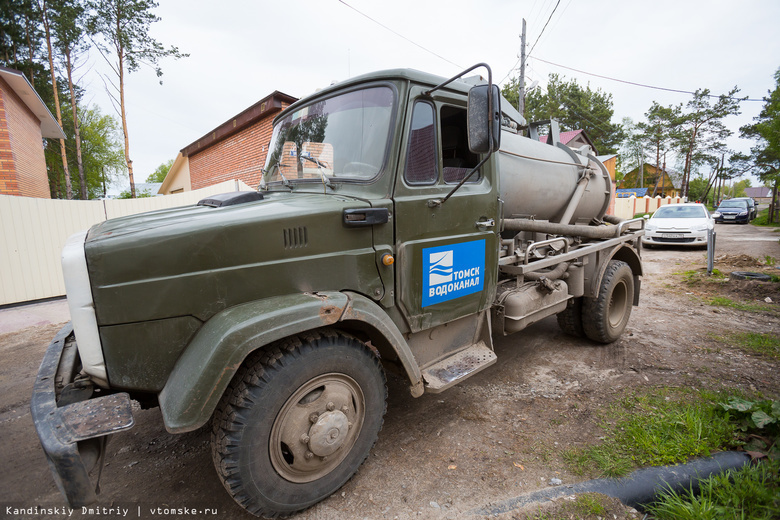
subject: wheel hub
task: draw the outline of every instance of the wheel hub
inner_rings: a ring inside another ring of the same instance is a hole
[[[312,425],[309,431],[309,441],[308,445],[311,452],[318,456],[322,457],[331,455],[339,449],[344,443],[348,436],[347,433],[349,429],[349,421],[346,415],[340,411],[330,411],[320,415],[316,423]]]

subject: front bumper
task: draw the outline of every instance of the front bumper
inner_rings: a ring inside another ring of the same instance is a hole
[[[748,223],[750,220],[750,215],[741,215],[727,214],[723,214],[719,217],[714,217],[714,221],[717,223]]]
[[[646,231],[645,235],[641,238],[644,245],[668,245],[691,246],[706,246],[708,239],[708,235],[707,231],[684,231],[684,232],[672,230],[659,230],[650,232]]]
[[[46,351],[35,382],[31,403],[31,413],[43,449],[57,485],[71,507],[80,507],[97,501],[95,486],[91,481],[89,474],[93,462],[100,462],[108,435],[131,428],[134,424],[129,394],[121,393],[91,397],[92,391],[72,383],[79,366],[76,342],[70,322],[54,338]]]

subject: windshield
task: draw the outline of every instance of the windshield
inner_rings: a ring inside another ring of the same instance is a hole
[[[719,207],[722,208],[739,208],[743,209],[747,207],[746,201],[742,200],[726,200],[721,203]]]
[[[341,94],[303,107],[291,113],[277,123],[274,128],[265,167],[264,178],[266,183],[281,181],[285,183],[298,180],[314,180],[330,186],[332,182],[343,180],[369,180],[378,175],[384,164],[391,126],[394,100],[393,90],[388,87],[376,87]]]
[[[706,218],[706,214],[704,208],[700,206],[668,205],[660,208],[653,214],[653,218]]]

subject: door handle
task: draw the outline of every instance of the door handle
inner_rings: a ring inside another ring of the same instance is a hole
[[[357,208],[353,209],[345,209],[343,212],[343,224],[347,227],[353,227],[370,226],[376,224],[383,224],[389,222],[389,210],[386,208]]]

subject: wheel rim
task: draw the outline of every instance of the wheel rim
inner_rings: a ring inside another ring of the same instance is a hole
[[[628,290],[625,282],[621,280],[620,282],[616,284],[612,292],[610,299],[608,317],[609,324],[611,328],[615,329],[619,327],[624,318],[628,301]]]
[[[316,377],[304,384],[287,400],[277,416],[272,427],[269,445],[271,463],[281,477],[291,482],[300,483],[310,482],[325,476],[338,466],[349,453],[361,431],[365,415],[365,402],[362,390],[355,380],[345,374],[331,373]]]

